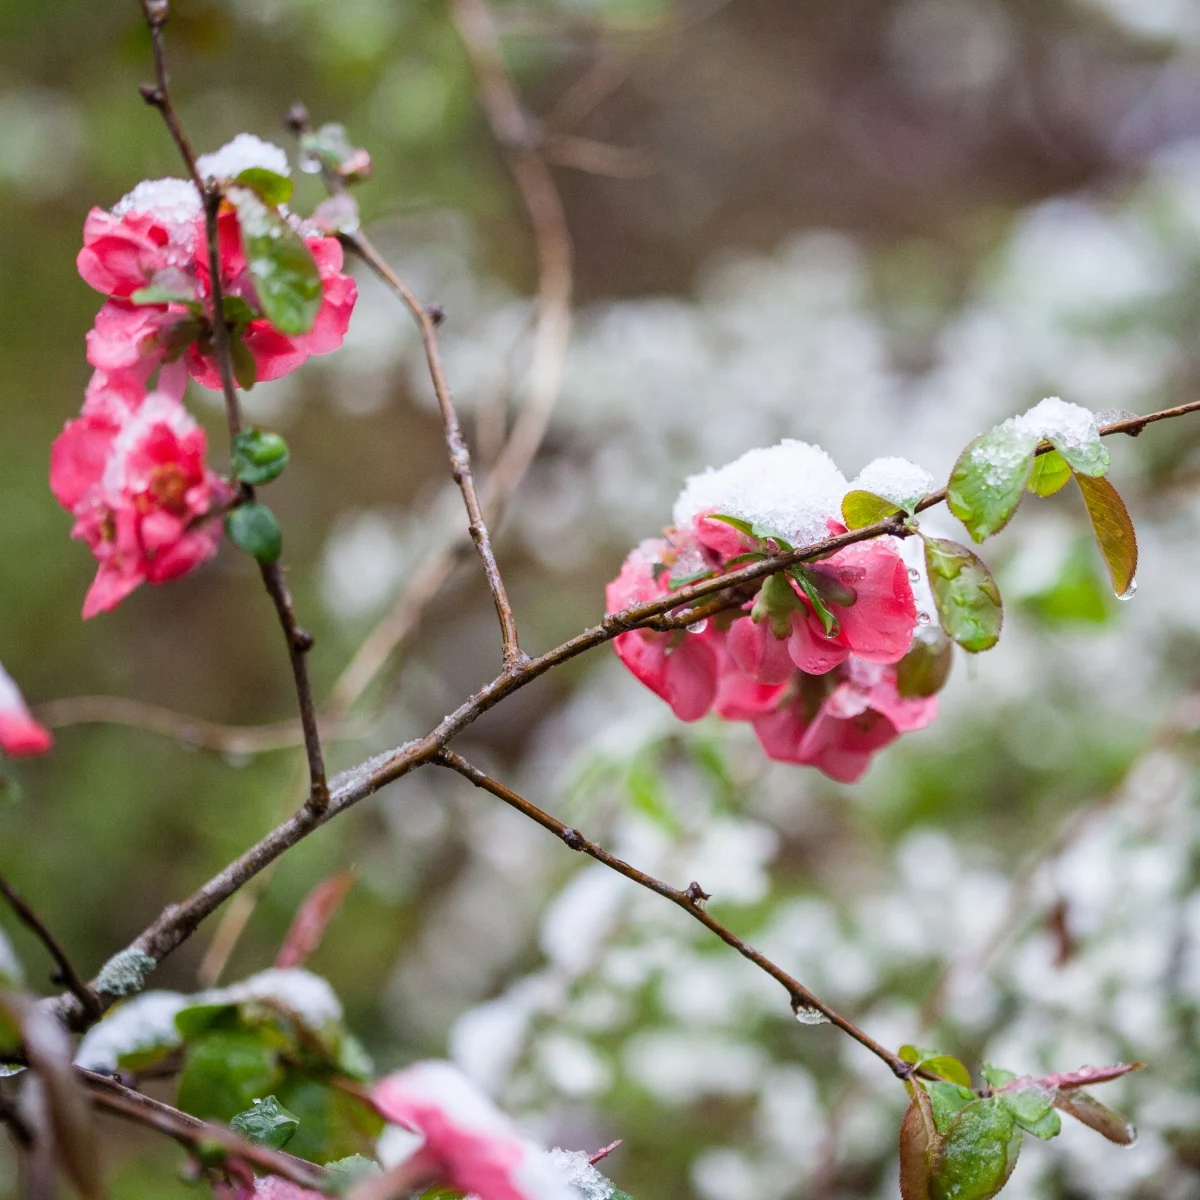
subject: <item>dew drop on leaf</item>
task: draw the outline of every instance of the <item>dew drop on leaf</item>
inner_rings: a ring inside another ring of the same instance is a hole
[[[929,613],[920,610],[917,615],[917,620],[918,624],[924,626],[929,624],[931,619]]]
[[[707,617],[686,626],[687,632],[694,634],[701,634],[707,629],[708,623]]]
[[[907,573],[910,581],[917,582],[921,578],[920,573],[915,567],[909,567]]]
[[[1124,592],[1120,593],[1117,598],[1122,601],[1128,601],[1132,599],[1136,593],[1137,589],[1137,583],[1136,578],[1131,580],[1129,585]]]

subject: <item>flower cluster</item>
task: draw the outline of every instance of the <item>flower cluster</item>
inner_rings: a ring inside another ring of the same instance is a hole
[[[14,757],[40,754],[50,750],[52,743],[51,734],[32,717],[15,682],[0,664],[0,748],[6,755]]]
[[[924,589],[923,563],[896,538],[885,537],[850,545],[809,565],[769,576],[745,604],[673,633],[634,629],[615,638],[614,647],[628,670],[669,704],[680,719],[693,722],[712,710],[723,719],[750,721],[769,758],[814,766],[836,780],[850,782],[862,777],[872,754],[902,733],[926,727],[937,716],[937,696],[901,694],[897,668],[928,618],[926,604],[919,612],[913,586]],[[801,442],[786,441],[768,449],[752,451],[725,467],[690,478],[674,509],[674,527],[636,547],[605,592],[608,612],[663,598],[686,582],[722,572],[780,545],[802,546],[844,531],[839,508],[850,486],[824,451]],[[866,469],[858,481],[881,491],[889,475],[920,496],[928,487],[923,471],[887,459]]]
[[[87,358],[94,370],[80,417],[68,423],[53,447],[50,483],[57,500],[77,519],[71,536],[85,540],[101,565],[83,606],[85,618],[110,609],[142,582],[162,583],[188,571],[214,554],[220,537],[218,517],[233,494],[205,465],[205,435],[181,404],[188,376],[211,390],[222,386],[213,344],[212,286],[203,201],[194,184],[179,178],[141,182],[110,211],[94,208],[87,217],[77,267],[83,279],[106,297],[87,337]],[[245,386],[286,375],[312,355],[330,352],[342,344],[356,297],[355,282],[344,273],[340,242],[300,223],[280,205],[276,214],[242,187],[242,205],[223,200],[217,219],[223,313],[238,379]],[[319,299],[306,331],[286,333],[266,316],[249,244],[264,231],[249,226],[254,215],[269,223],[268,236],[291,232],[319,278]],[[196,161],[200,176],[228,187],[246,172],[285,181],[289,168],[283,151],[245,133],[223,148]]]

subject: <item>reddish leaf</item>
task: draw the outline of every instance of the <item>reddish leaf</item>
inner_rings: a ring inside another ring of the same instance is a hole
[[[1084,499],[1091,519],[1096,540],[1108,566],[1114,590],[1118,597],[1125,598],[1132,594],[1138,558],[1138,551],[1135,530],[1127,509],[1115,487],[1104,478],[1076,475],[1076,480]]]
[[[929,1200],[932,1165],[941,1139],[936,1129],[931,1102],[928,1094],[922,1086],[917,1085],[901,1125],[899,1142],[900,1158],[900,1192],[902,1200]]]
[[[1044,1087],[1061,1090],[1066,1090],[1108,1082],[1119,1078],[1133,1071],[1143,1069],[1146,1064],[1139,1062],[1122,1063],[1100,1068],[1084,1067],[1074,1072],[1049,1075],[1038,1079],[1037,1083]]]
[[[341,907],[356,878],[354,870],[348,870],[323,881],[312,889],[299,908],[275,960],[276,968],[288,968],[301,966],[319,945],[327,927]]]
[[[1116,1144],[1127,1146],[1131,1145],[1137,1140],[1137,1131],[1130,1121],[1093,1098],[1089,1093],[1078,1090],[1056,1091],[1053,1103],[1055,1107],[1073,1117]]]

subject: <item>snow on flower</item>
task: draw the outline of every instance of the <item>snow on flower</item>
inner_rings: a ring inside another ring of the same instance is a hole
[[[222,386],[211,345],[206,302],[211,292],[209,261],[202,202],[192,182],[170,178],[140,183],[109,212],[93,207],[84,224],[84,245],[76,261],[82,279],[108,298],[88,339],[88,361],[107,372],[128,372],[144,386],[156,370],[186,351],[187,369],[202,385],[217,390]],[[233,321],[231,331],[254,359],[257,381],[274,380],[296,369],[312,355],[330,353],[342,344],[357,295],[355,280],[343,273],[343,253],[337,238],[318,235],[303,238],[316,264],[322,287],[322,303],[310,332],[285,336],[262,315],[258,296],[249,272],[237,210],[226,203],[218,221],[223,295],[245,301],[249,316]],[[287,155],[280,149],[249,134],[241,134],[219,150],[198,159],[198,170],[207,178],[228,179],[253,166],[288,175]],[[134,303],[135,294],[145,289],[157,289],[161,303]]]
[[[448,1062],[430,1060],[415,1064],[380,1081],[372,1090],[372,1098],[380,1113],[389,1121],[421,1135],[423,1141],[410,1160],[414,1171],[427,1171],[429,1178],[484,1200],[571,1200],[573,1192],[543,1151],[521,1134],[509,1118],[464,1075]]]
[[[112,608],[142,583],[161,584],[187,573],[215,554],[221,533],[220,522],[210,519],[230,497],[228,486],[205,466],[206,441],[205,434],[175,396],[153,392],[132,410],[121,395],[101,387],[85,404],[83,415],[67,424],[52,447],[50,483],[57,500],[77,518],[71,536],[87,542],[100,566],[84,603],[84,619]]]
[[[803,578],[782,571],[763,580],[755,598],[685,630],[664,632],[642,629],[623,633],[613,641],[617,655],[633,675],[668,703],[678,718],[693,722],[712,710],[723,719],[751,721],[767,754],[776,760],[814,765],[835,779],[850,781],[863,775],[872,753],[904,732],[927,725],[936,717],[936,698],[906,699],[897,690],[895,665],[910,651],[919,622],[915,583],[925,611],[924,561],[914,559],[900,539],[885,537],[853,544],[797,570]],[[665,597],[685,581],[728,570],[731,560],[762,548],[762,542],[716,518],[728,515],[801,546],[843,531],[839,504],[850,486],[824,451],[804,443],[786,440],[777,446],[750,452],[727,466],[690,477],[674,508],[675,527],[635,548],[605,592],[608,613]],[[932,482],[922,469],[899,458],[872,463],[853,485],[903,502],[926,494]]]
[[[50,733],[32,717],[15,682],[0,663],[0,750],[11,757],[43,754],[51,748],[52,740]]]

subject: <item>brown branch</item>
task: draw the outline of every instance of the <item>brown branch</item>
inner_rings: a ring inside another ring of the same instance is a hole
[[[255,754],[303,746],[303,727],[298,720],[248,726],[222,724],[130,698],[99,695],[82,695],[45,702],[35,707],[34,714],[41,723],[52,729],[91,724],[107,724],[142,730],[198,748],[228,754]],[[322,736],[331,739],[360,737],[364,732],[364,726],[340,724],[325,720],[321,722]]]
[[[490,533],[474,482],[469,451],[464,438],[441,360],[436,329],[441,317],[420,302],[382,257],[362,231],[343,235],[343,239],[375,273],[400,299],[418,325],[429,372],[441,414],[452,474],[461,493],[468,516],[468,529],[482,562],[501,628],[505,668],[511,671],[520,666],[525,657],[520,649],[514,615],[492,546]]]
[[[815,995],[801,983],[714,918],[702,907],[707,895],[695,881],[681,891],[616,857],[555,817],[484,773],[454,752],[442,749],[432,761],[459,773],[476,786],[490,793],[557,836],[568,848],[585,854],[641,886],[665,898],[689,914],[727,944],[782,985],[787,992],[794,1011],[814,1010],[886,1063],[898,1078],[909,1079],[913,1068]]]
[[[226,1127],[206,1122],[124,1086],[112,1077],[76,1067],[77,1073],[94,1105],[108,1112],[165,1134],[192,1150],[210,1150],[215,1146],[229,1155],[305,1188],[323,1191],[331,1179],[328,1171],[303,1159],[250,1142]]]
[[[664,598],[632,606],[607,616],[598,624],[544,654],[526,661],[516,672],[504,672],[478,690],[422,738],[375,756],[336,777],[327,807],[317,809],[307,806],[280,824],[183,902],[171,905],[127,947],[159,962],[190,936],[204,918],[282,854],[321,825],[396,779],[435,759],[449,741],[504,698],[559,665],[632,629],[647,627],[654,620],[697,601],[773,573],[790,564],[822,557],[844,546],[885,535],[903,535],[907,532],[899,519],[890,519],[755,563],[717,577],[691,584]],[[1133,433],[1151,423],[1200,411],[1199,401],[1105,426],[1102,434]],[[76,1028],[86,1023],[76,1000],[60,998],[65,1015]],[[926,510],[945,496],[944,489],[924,498],[918,509]]]
[[[34,934],[45,948],[55,963],[55,971],[51,976],[52,982],[67,987],[89,1017],[97,1020],[103,1010],[96,996],[83,981],[74,968],[64,948],[35,911],[4,878],[0,875],[0,891],[16,915]]]
[[[169,0],[142,0],[142,7],[150,32],[155,62],[157,86],[152,90],[143,89],[143,98],[159,110],[203,199],[210,280],[211,322],[213,349],[222,385],[229,435],[232,443],[243,427],[236,389],[228,328],[224,316],[218,229],[219,215],[223,197],[218,186],[200,179],[193,154],[173,106],[165,64],[162,31],[169,15]],[[320,733],[305,656],[314,643],[310,634],[298,625],[282,566],[277,562],[258,564],[264,585],[275,607],[285,637],[298,700],[311,786],[306,804],[315,811],[325,808],[329,798]],[[254,501],[254,488],[242,484],[243,499]]]

